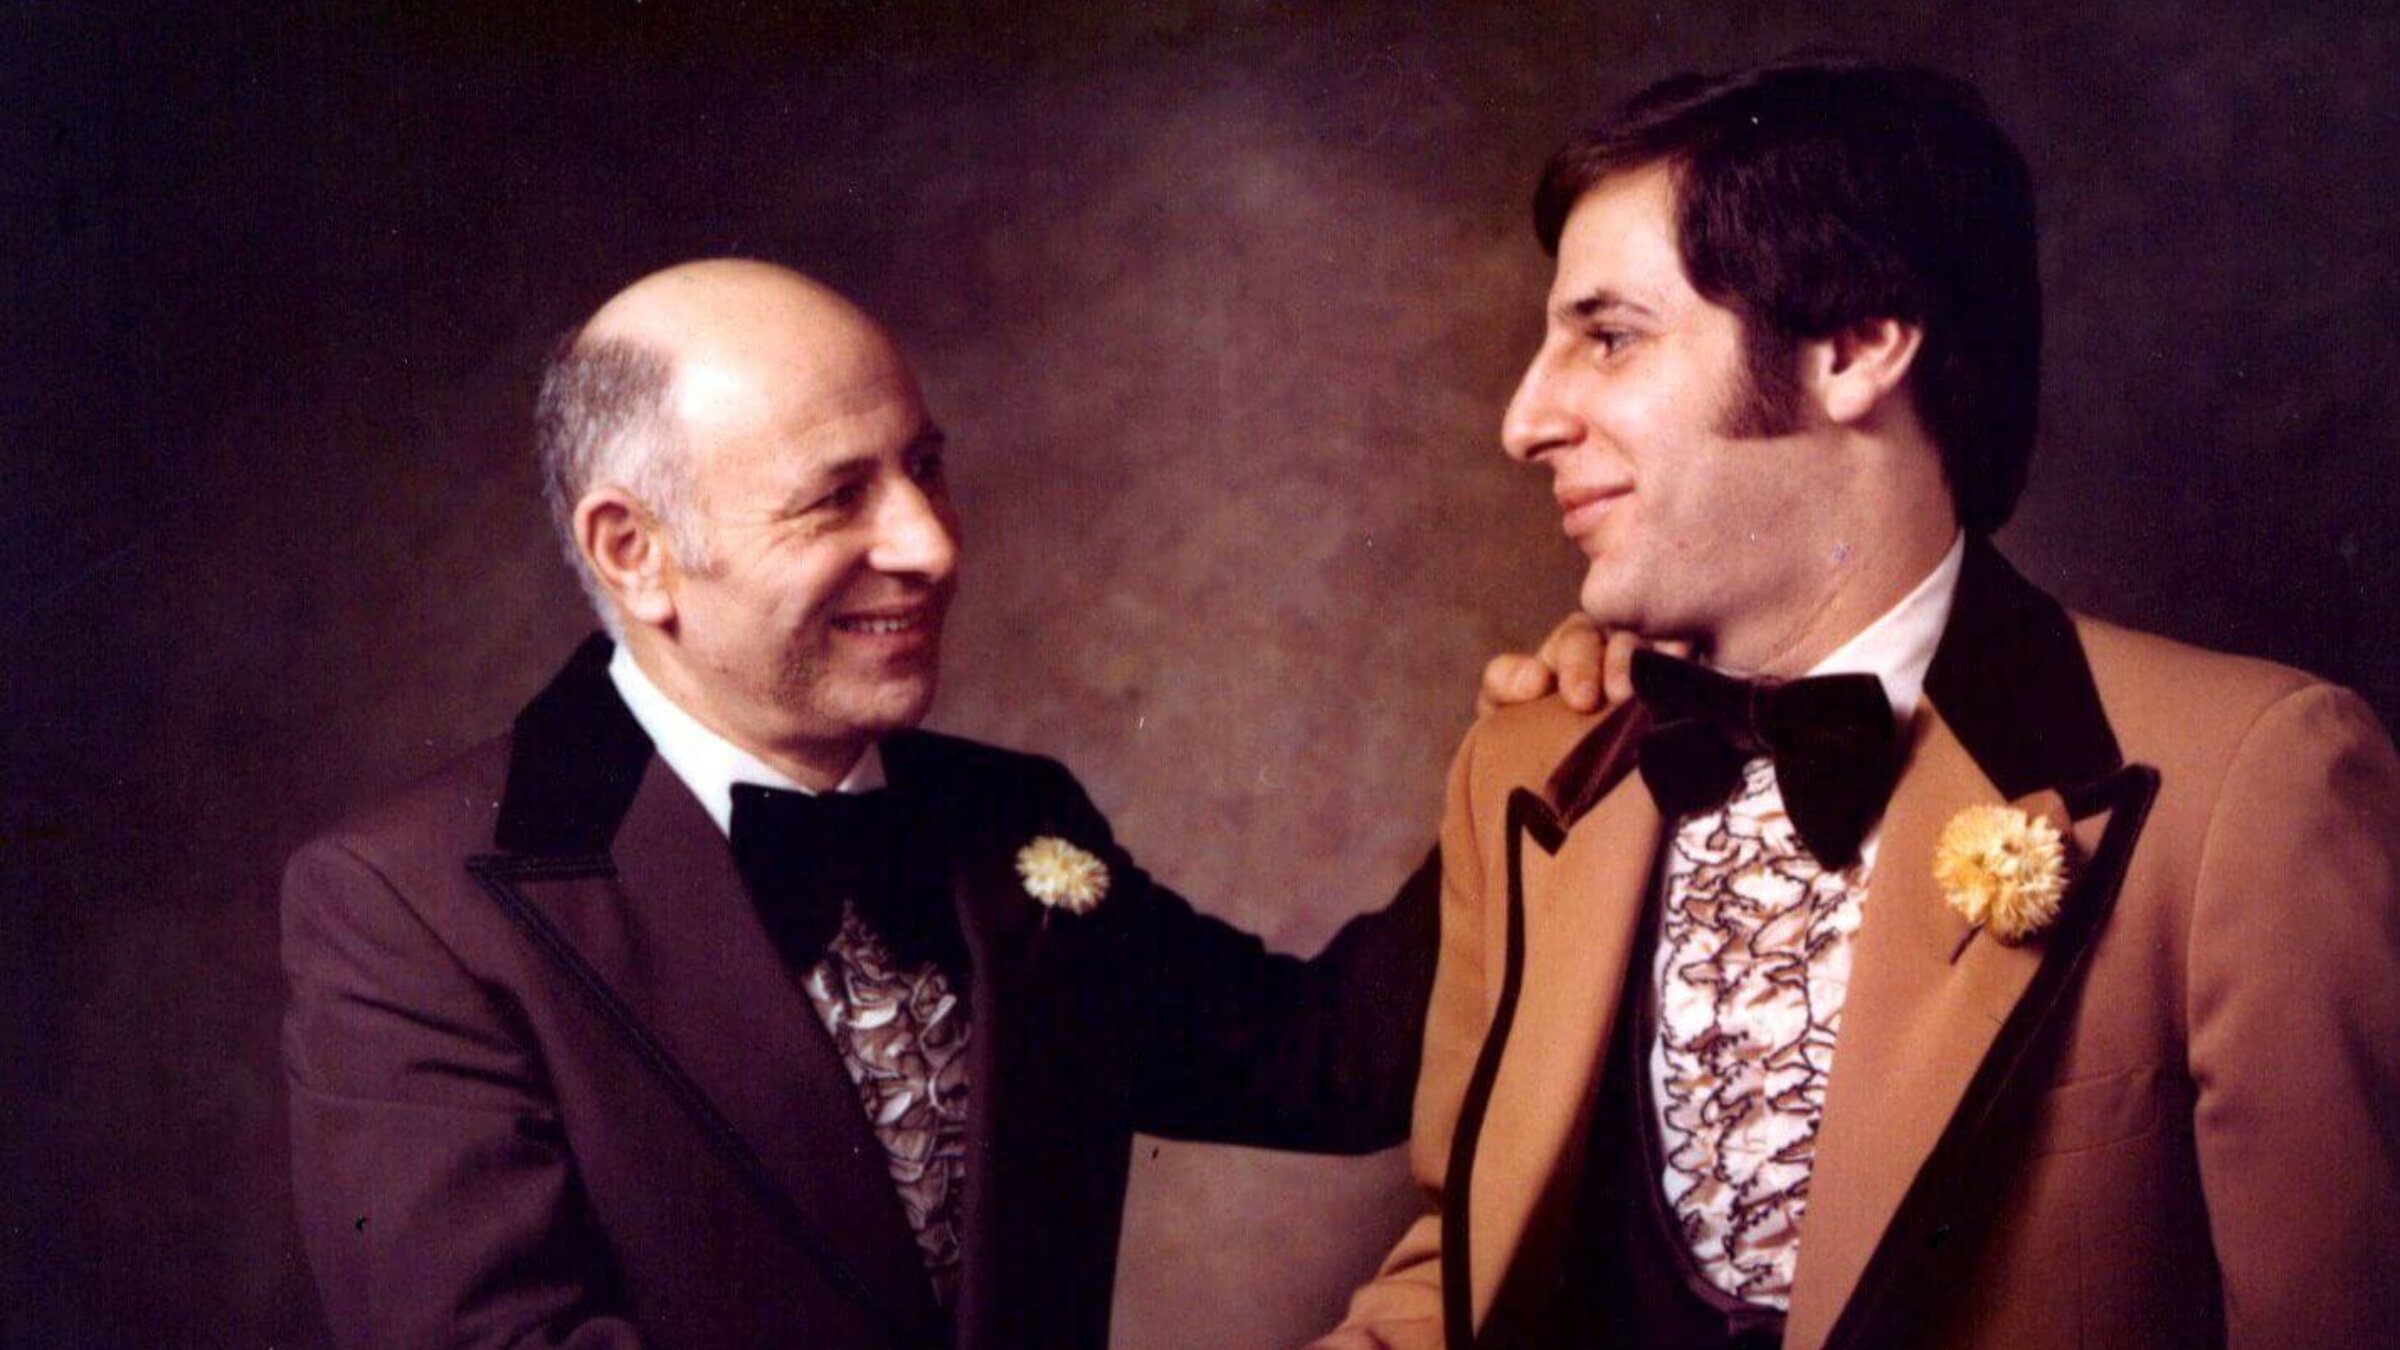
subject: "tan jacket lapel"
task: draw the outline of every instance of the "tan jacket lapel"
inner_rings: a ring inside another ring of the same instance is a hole
[[[1916,729],[1907,767],[1885,819],[1857,942],[1802,1230],[1801,1253],[1784,1344],[1794,1350],[1823,1346],[1919,1173],[1955,1117],[1993,1042],[2042,966],[2047,948],[2040,940],[2012,948],[1974,930],[1945,900],[1931,870],[1937,839],[1950,818],[1969,806],[2005,801],[1936,711],[1927,708]],[[2104,812],[2072,825],[2072,856],[2092,858],[2109,818]],[[2056,795],[2045,791],[2016,805],[2064,819]]]
[[[1525,966],[1519,1003],[1478,1147],[1475,1181],[1470,1194],[1473,1313],[1478,1326],[1488,1318],[1506,1272],[1524,1266],[1548,1269],[1549,1247],[1559,1242],[1588,1128],[1591,1102],[1624,984],[1661,828],[1656,808],[1638,778],[1631,777],[1570,829],[1554,856],[1530,837],[1521,842]]]

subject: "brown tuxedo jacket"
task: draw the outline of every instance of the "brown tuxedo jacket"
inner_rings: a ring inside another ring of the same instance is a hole
[[[1821,1126],[1785,1345],[1817,1347],[2292,1347],[2400,1345],[2400,951],[2400,763],[2370,712],[2351,694],[2262,662],[2205,653],[2067,614],[1974,542],[1881,833]],[[1443,833],[1442,946],[1416,1108],[1413,1166],[1431,1204],[1350,1308],[1347,1340],[1401,1347],[1546,1345],[1593,1101],[1664,825],[1631,760],[1644,717],[1635,705],[1585,719],[1551,702],[1485,720],[1455,761]],[[2058,924],[2020,947],[1972,930],[1945,902],[1930,868],[1938,832],[1963,807],[2011,802],[2068,816],[2076,871]]]
[[[939,1312],[854,1084],[752,908],[724,838],[650,746],[606,679],[607,643],[594,640],[519,718],[514,733],[301,850],[285,880],[284,958],[292,989],[285,1034],[297,1198],[304,1239],[338,1341],[361,1346],[977,1347],[1104,1346],[1131,1132],[1349,1152],[1394,1144],[1404,1135],[1436,927],[1432,865],[1385,911],[1355,921],[1312,963],[1275,955],[1148,881],[1071,778],[1053,762],[935,735],[907,734],[883,743],[888,778],[908,799],[924,847],[941,849],[969,952],[971,1119],[963,1285],[953,1320]],[[1044,911],[1013,874],[1015,851],[1048,834],[1101,854],[1114,878],[1101,906],[1085,916]]]

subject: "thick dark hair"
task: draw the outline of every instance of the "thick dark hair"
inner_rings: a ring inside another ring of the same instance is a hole
[[[2022,158],[1972,87],[1931,69],[1809,56],[1720,76],[1680,75],[1649,87],[1549,159],[1534,199],[1535,228],[1545,250],[1555,253],[1567,216],[1585,193],[1612,174],[1659,163],[1675,175],[1681,262],[1696,293],[1742,317],[1756,374],[1768,389],[1789,381],[1793,346],[1881,317],[1921,326],[1924,338],[1909,380],[1917,412],[1939,449],[1962,525],[1986,534],[2007,521],[2023,486],[2036,430],[2042,321],[2030,176]],[[1765,353],[1779,353],[1785,370],[1758,369]]]

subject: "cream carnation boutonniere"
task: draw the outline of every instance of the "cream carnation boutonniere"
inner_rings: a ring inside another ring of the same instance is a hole
[[[1014,864],[1028,894],[1047,907],[1079,915],[1091,912],[1105,898],[1110,880],[1108,868],[1100,858],[1057,836],[1041,836],[1019,849]]]
[[[2068,878],[2066,847],[2061,831],[2053,821],[2012,806],[1978,805],[1959,812],[1945,825],[1936,847],[1933,871],[1949,905],[1971,924],[1983,928],[2004,944],[2018,945],[2044,930],[2057,919]]]

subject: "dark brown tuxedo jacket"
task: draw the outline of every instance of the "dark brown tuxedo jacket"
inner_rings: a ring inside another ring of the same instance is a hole
[[[336,1337],[345,1345],[763,1347],[1102,1347],[1132,1131],[1290,1148],[1360,1152],[1404,1137],[1436,927],[1432,864],[1383,912],[1355,921],[1312,963],[1267,953],[1254,939],[1196,913],[1133,866],[1073,779],[1056,763],[942,736],[909,733],[883,743],[888,776],[914,800],[927,846],[943,849],[971,959],[971,1141],[963,1287],[952,1324],[939,1312],[855,1089],[826,1033],[756,917],[722,836],[643,736],[606,677],[607,643],[594,639],[521,715],[512,734],[299,851],[285,879],[283,954],[292,992],[285,1032],[297,1198],[304,1236]],[[1013,874],[1015,851],[1038,835],[1059,835],[1104,857],[1115,880],[1089,915],[1046,912]]]
[[[2400,761],[2370,712],[2350,694],[2271,664],[2205,653],[2068,614],[1975,541],[1935,657],[1866,898],[1819,1137],[1784,1345],[2109,1350],[2400,1345],[2400,890]],[[1581,718],[1551,702],[1485,719],[1457,757],[1443,835],[1443,932],[1411,1153],[1430,1208],[1354,1302],[1339,1343],[1401,1347],[1544,1346],[1550,1334],[1591,1111],[1665,823],[1632,764],[1640,708]],[[1931,870],[1936,838],[1962,808],[2010,802],[2068,821],[2077,870],[2057,925],[2020,947],[1972,929],[1945,901]]]

